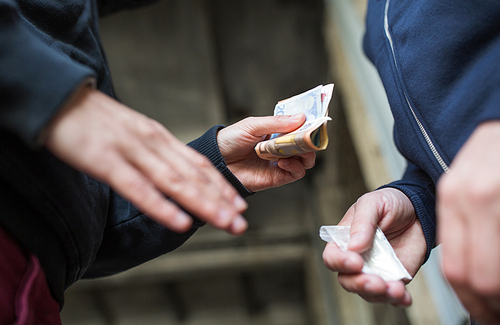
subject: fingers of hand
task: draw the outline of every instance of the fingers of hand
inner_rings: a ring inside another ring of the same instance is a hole
[[[300,160],[295,158],[289,158],[285,159],[279,159],[278,162],[278,167],[288,172],[289,172],[293,179],[293,180],[297,180],[300,179],[305,176],[306,172],[306,170],[304,166]]]
[[[376,299],[386,298],[388,286],[386,282],[385,282],[378,276],[360,273],[354,274],[349,274],[339,273],[338,278],[339,283],[345,290],[349,292],[358,294],[366,300],[370,301],[374,301]]]
[[[133,167],[123,162],[115,163],[114,171],[109,173],[107,181],[117,192],[130,201],[142,211],[157,221],[169,228],[175,231],[182,232],[187,231],[190,227],[192,223],[192,219],[184,212],[172,203],[166,200],[151,182]]]
[[[498,237],[496,233],[489,234],[490,230],[495,231],[496,227],[486,226],[481,222],[470,224],[465,221],[458,212],[449,213],[455,209],[445,209],[441,206],[438,220],[439,224],[439,240],[442,244],[441,260],[443,273],[455,291],[464,306],[475,320],[483,324],[498,324],[500,320],[500,302],[498,274],[496,260],[492,256],[497,255],[483,247],[498,247],[495,241]],[[481,242],[484,239],[488,240],[487,244]]]
[[[403,281],[393,281],[385,282],[378,276],[367,274],[344,274],[340,273],[338,277],[339,284],[347,291],[358,294],[367,301],[373,303],[389,303],[395,306],[404,307],[411,305],[411,297],[406,290]]]
[[[411,305],[411,297],[404,284],[403,281],[391,281],[387,282],[388,287],[386,295],[389,299],[388,302],[395,306],[403,307],[407,307]]]
[[[235,218],[232,222],[227,229],[229,233],[233,234],[234,235],[240,235],[244,233],[247,229],[248,227],[248,223],[244,217],[240,215]]]
[[[183,207],[219,229],[225,229],[234,234],[241,234],[247,229],[247,223],[241,214],[248,206],[246,202],[236,191],[218,172],[210,163],[207,158],[201,157],[202,159],[198,161],[192,160],[193,166],[191,173],[183,176],[183,184],[179,187],[181,191],[170,192],[168,188],[168,183],[164,185],[164,192],[169,194]]]
[[[213,220],[216,225],[225,228],[230,228],[230,232],[240,232],[243,224],[240,213],[246,208],[246,204],[242,198],[237,199],[237,193],[206,159],[183,144],[172,135],[160,124],[120,104],[100,92],[90,89],[91,94],[78,103],[78,109],[70,109],[56,129],[63,128],[64,133],[56,132],[59,136],[53,150],[60,153],[61,159],[99,179],[104,181],[146,213],[174,230],[183,231],[188,229],[192,221],[178,207],[167,201],[161,192],[170,195],[185,208],[208,222]],[[58,149],[57,145],[62,142],[64,149]],[[85,132],[76,133],[72,128],[80,132],[83,127]],[[238,224],[232,225],[235,219],[239,219]],[[78,143],[79,151],[74,149]],[[202,163],[196,162],[203,159]],[[75,132],[79,137],[74,136]]]
[[[443,272],[464,305],[474,319],[486,324],[499,323],[500,307],[500,281],[498,275],[500,264],[498,248],[500,240],[498,234],[500,228],[499,181],[497,170],[500,159],[499,151],[494,149],[500,147],[495,139],[500,139],[500,125],[497,120],[480,124],[457,154],[450,168],[451,172],[442,176],[437,187],[438,238],[442,248],[442,262]]]
[[[294,179],[296,180],[300,179],[305,176],[306,170],[311,168],[315,165],[316,153],[314,152],[310,152],[302,155],[278,160],[278,166],[282,169],[289,172]]]
[[[308,153],[307,153],[300,155],[302,162],[303,166],[304,164],[305,169],[310,169],[315,166],[316,154],[316,152],[310,152]]]
[[[241,214],[247,207],[246,203],[233,188],[212,165],[208,159],[192,149],[186,146],[172,136],[160,130],[155,139],[151,134],[146,138],[150,141],[135,143],[131,141],[123,152],[127,160],[149,179],[158,190],[171,197],[184,208],[202,219],[219,228],[226,229],[233,234],[240,234],[246,230],[247,225]]]
[[[248,128],[250,134],[254,136],[259,137],[275,133],[286,133],[294,131],[298,128],[304,123],[306,118],[304,113],[298,113],[300,114],[290,115],[267,116],[265,117],[250,117],[245,119],[240,122],[246,128]]]
[[[449,279],[450,283],[464,283],[466,279],[468,265],[465,260],[467,253],[468,230],[469,225],[461,212],[458,206],[462,205],[462,200],[456,200],[456,185],[450,182],[449,175],[444,175],[439,181],[437,189],[437,203],[438,241],[441,245],[442,254],[441,261],[444,275]]]
[[[488,215],[488,211],[481,211],[477,209],[478,214],[490,217],[482,221],[469,223],[471,226],[467,228],[467,235],[470,241],[466,242],[467,248],[469,269],[468,273],[470,284],[475,292],[486,299],[496,298],[500,297],[500,238],[500,222],[499,217],[492,214]]]
[[[323,254],[323,260],[327,268],[335,272],[348,273],[357,273],[361,272],[363,265],[363,260],[361,256],[357,253],[348,251],[344,252],[334,243],[328,243],[325,248]]]

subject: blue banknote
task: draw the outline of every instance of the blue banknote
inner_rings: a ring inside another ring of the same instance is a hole
[[[293,115],[302,112],[306,114],[306,120],[309,121],[323,116],[323,113],[321,97],[322,92],[321,91],[323,86],[321,85],[303,93],[281,101],[276,104],[275,108],[274,115]]]

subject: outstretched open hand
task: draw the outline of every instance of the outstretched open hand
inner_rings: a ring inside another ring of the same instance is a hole
[[[396,306],[409,306],[411,302],[411,295],[407,292],[404,281],[384,281],[379,276],[361,273],[363,265],[362,253],[369,249],[372,244],[377,226],[381,228],[394,249],[398,257],[409,273],[414,276],[424,261],[426,250],[426,244],[422,229],[418,220],[411,202],[404,193],[392,188],[386,188],[368,193],[359,198],[357,202],[351,206],[338,225],[351,226],[351,235],[348,247],[348,251],[344,252],[335,243],[328,243],[323,253],[324,264],[331,270],[339,272],[338,280],[342,287],[350,292],[356,293],[369,302],[375,302],[390,303]]]
[[[308,169],[312,168],[315,163],[316,154],[312,152],[284,159],[280,159],[276,162],[261,159],[255,152],[254,148],[257,143],[266,139],[270,134],[277,133],[287,133],[293,131],[301,126],[305,121],[305,115],[301,113],[295,115],[287,116],[249,117],[225,128],[219,131],[217,138],[219,149],[227,164],[232,173],[238,178],[247,189],[254,192],[291,183],[303,177]]]
[[[174,231],[187,231],[191,226],[193,219],[166,198],[171,197],[189,212],[218,228],[224,229],[233,234],[240,234],[246,230],[248,224],[241,214],[247,207],[246,202],[212,164],[207,158],[181,142],[159,123],[127,107],[101,92],[90,87],[84,87],[47,127],[47,136],[44,144],[53,154],[71,166],[104,182],[150,217]]]

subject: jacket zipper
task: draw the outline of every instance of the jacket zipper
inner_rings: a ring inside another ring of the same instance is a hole
[[[449,173],[449,168],[445,161],[444,161],[434,145],[432,141],[427,132],[420,121],[416,115],[414,110],[409,100],[406,92],[403,86],[402,89],[406,102],[426,142],[429,148],[439,164],[445,173]],[[388,39],[391,49],[393,60],[397,71],[400,72],[395,55],[394,47],[392,37],[389,30],[388,17],[388,9],[390,0],[386,0],[384,14],[384,29],[387,40]]]

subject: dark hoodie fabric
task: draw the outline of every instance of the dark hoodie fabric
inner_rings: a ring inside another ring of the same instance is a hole
[[[36,0],[0,0],[0,226],[10,233],[24,249],[38,257],[45,272],[53,296],[62,307],[65,289],[81,277],[95,277],[117,273],[175,249],[187,240],[202,223],[195,219],[194,228],[184,234],[175,233],[154,222],[112,191],[108,186],[66,165],[36,143],[41,131],[79,86],[89,82],[108,95],[114,96],[111,78],[99,35],[98,14],[111,12],[125,8],[133,8],[150,1],[114,1],[72,0],[68,1]],[[244,198],[251,194],[228,169],[218,149],[216,138],[217,132],[222,126],[216,126],[189,145],[208,157],[219,170],[235,187]]]
[[[384,85],[395,121],[394,138],[398,149],[408,161],[408,168],[402,179],[387,185],[401,190],[411,199],[423,228],[428,248],[427,257],[436,243],[435,198],[435,186],[441,175],[449,171],[449,165],[463,144],[481,122],[500,119],[500,1],[495,0],[477,1],[472,0],[457,2],[446,0],[424,0],[414,1],[392,0],[370,0],[368,6],[364,44],[365,53],[377,68]]]

